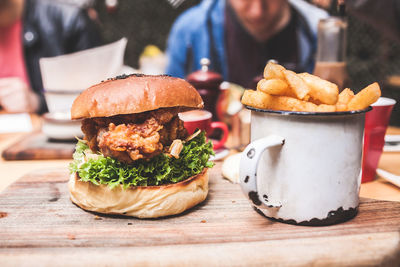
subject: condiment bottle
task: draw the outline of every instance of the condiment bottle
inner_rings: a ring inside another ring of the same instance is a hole
[[[346,44],[347,22],[344,18],[334,17],[329,17],[329,18],[320,20],[318,27],[318,43],[315,68],[314,73],[315,75],[332,82],[338,85],[340,91],[349,86],[350,80],[347,72],[346,55]]]
[[[209,71],[210,60],[207,58],[200,59],[201,69],[192,73],[187,76],[186,80],[194,86],[197,90],[201,96],[204,102],[204,109],[208,110],[208,111],[212,112],[213,116],[213,120],[218,120],[217,115],[217,102],[221,91],[220,88],[220,84],[222,83],[223,79],[221,75],[215,72]]]

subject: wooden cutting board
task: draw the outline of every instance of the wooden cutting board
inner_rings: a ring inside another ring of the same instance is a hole
[[[76,141],[53,141],[48,139],[43,133],[39,132],[34,132],[26,135],[10,146],[3,151],[2,156],[5,160],[36,160],[59,159],[72,159],[72,155],[75,147]]]
[[[210,172],[210,192],[206,201],[182,215],[161,219],[153,219],[149,220],[100,215],[84,211],[70,202],[67,190],[68,171],[64,170],[45,170],[27,175],[12,185],[0,194],[0,258],[1,266],[27,264],[31,265],[52,266],[63,264],[72,265],[149,265],[223,265],[227,266],[240,265],[360,265],[381,265],[394,266],[400,262],[400,203],[366,199],[362,199],[359,214],[352,220],[338,225],[321,227],[294,226],[269,220],[256,213],[242,194],[238,185],[226,181],[220,175],[221,164],[219,162]]]

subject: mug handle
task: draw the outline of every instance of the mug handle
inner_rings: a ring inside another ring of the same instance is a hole
[[[213,140],[213,148],[216,149],[222,148],[227,140],[229,133],[228,126],[223,122],[218,121],[214,122],[211,122],[210,128],[211,126],[212,131],[214,131],[214,129],[221,129],[223,133],[222,138],[219,140]]]
[[[257,170],[260,159],[263,153],[266,149],[284,144],[285,140],[283,137],[276,135],[269,135],[269,136],[256,140],[250,143],[242,153],[240,163],[240,185],[244,194],[245,194],[254,205],[258,206],[262,205],[269,208],[279,208],[283,205],[279,202],[275,203],[269,201],[267,195],[259,196],[257,188]]]

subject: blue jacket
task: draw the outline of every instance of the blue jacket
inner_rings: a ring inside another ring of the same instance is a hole
[[[187,10],[183,14],[178,17],[173,26],[168,39],[167,49],[168,63],[166,73],[173,76],[184,78],[188,74],[201,68],[200,63],[200,59],[204,57],[210,58],[211,62],[210,70],[211,69],[222,74],[225,80],[227,80],[228,72],[225,50],[224,29],[224,22],[225,0],[203,0],[200,4]],[[311,73],[314,66],[314,56],[316,52],[316,44],[317,28],[319,20],[328,16],[326,12],[302,0],[289,0],[291,6],[297,10],[300,16],[300,24],[297,31],[298,36],[299,54],[299,60],[301,67]]]

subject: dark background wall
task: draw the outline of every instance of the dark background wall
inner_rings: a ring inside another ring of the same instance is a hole
[[[116,12],[108,13],[104,0],[95,1],[94,7],[98,14],[98,19],[103,37],[106,43],[117,40],[123,37],[128,37],[128,42],[125,57],[125,64],[138,69],[138,62],[139,56],[146,45],[152,44],[157,46],[164,51],[166,46],[166,41],[171,27],[177,16],[185,10],[194,5],[198,4],[201,0],[187,0],[176,9],[169,4],[167,0],[119,0]]]

